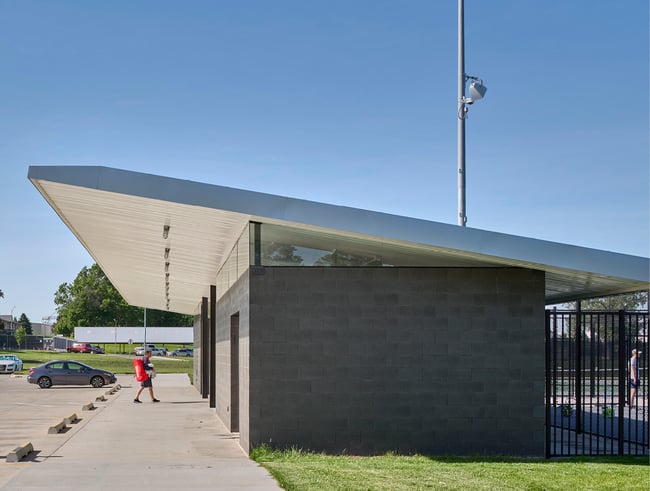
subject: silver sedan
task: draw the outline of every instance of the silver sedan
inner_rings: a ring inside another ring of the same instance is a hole
[[[90,385],[97,388],[102,387],[107,384],[111,384],[116,382],[116,377],[113,373],[103,370],[94,368],[77,361],[67,360],[61,360],[59,361],[52,361],[30,369],[27,379],[29,383],[37,384],[40,388],[49,388],[54,385]]]

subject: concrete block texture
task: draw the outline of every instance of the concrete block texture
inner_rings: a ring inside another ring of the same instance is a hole
[[[218,353],[218,415],[223,419],[229,418],[230,388],[230,315],[240,313],[239,374],[240,441],[245,451],[263,443],[321,451],[372,454],[394,451],[405,453],[543,455],[544,429],[544,272],[513,268],[324,268],[266,267],[263,274],[249,275],[234,285],[218,306]]]
[[[250,309],[249,294],[249,275],[243,275],[225,292],[221,292],[216,308],[216,411],[217,415],[227,428],[239,433],[242,448],[249,450],[249,399],[251,392],[249,385],[249,313]],[[237,393],[233,395],[233,387],[232,330],[233,318],[237,318],[238,330],[238,354],[236,375],[237,383]]]

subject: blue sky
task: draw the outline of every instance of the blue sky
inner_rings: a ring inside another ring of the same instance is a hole
[[[56,312],[52,297],[61,283],[72,282],[82,267],[92,265],[91,258],[28,180],[28,165],[101,165],[457,224],[457,0],[394,0],[82,1],[0,1],[0,180],[2,203],[0,254],[0,314],[26,314],[33,323]],[[648,1],[598,2],[583,0],[465,0],[466,72],[481,77],[488,89],[485,99],[471,106],[467,123],[467,226],[648,257],[650,251]]]

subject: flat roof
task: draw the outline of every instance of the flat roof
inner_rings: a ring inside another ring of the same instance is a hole
[[[209,285],[215,284],[217,273],[249,221],[289,227],[301,236],[303,245],[319,248],[333,237],[354,241],[369,251],[387,249],[407,252],[414,264],[432,266],[519,267],[541,270],[546,273],[545,299],[548,304],[649,289],[650,260],[646,258],[395,215],[280,196],[100,166],[29,166],[28,178],[90,254],[129,304],[166,311],[164,252],[169,247],[171,258],[169,311],[197,315],[201,298],[209,296]]]

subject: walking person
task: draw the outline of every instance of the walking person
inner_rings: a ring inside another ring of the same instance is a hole
[[[149,361],[152,354],[151,350],[146,350],[144,355],[142,361],[143,368],[147,375],[145,379],[140,382],[140,387],[133,402],[136,403],[141,403],[139,397],[145,388],[148,388],[149,394],[151,399],[153,403],[161,402],[155,398],[153,389],[152,380],[155,375],[153,364]]]
[[[638,357],[642,352],[632,349],[632,355],[630,359],[628,367],[630,376],[630,394],[629,407],[633,408],[635,404],[637,392],[638,387],[640,382],[639,373],[638,361]]]

